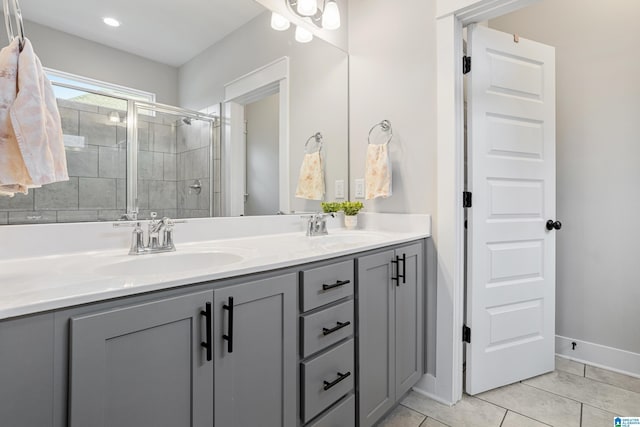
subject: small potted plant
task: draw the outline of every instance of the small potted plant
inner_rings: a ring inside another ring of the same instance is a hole
[[[340,211],[342,207],[342,203],[338,202],[321,202],[321,206],[323,210],[324,213],[336,213]]]
[[[354,229],[357,225],[357,215],[362,208],[364,207],[362,203],[358,201],[352,202],[347,201],[343,202],[341,208],[345,215],[345,227],[348,229]]]

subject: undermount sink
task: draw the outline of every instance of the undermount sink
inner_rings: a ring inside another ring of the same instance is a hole
[[[242,261],[245,258],[236,254],[225,252],[213,252],[187,253],[174,252],[170,253],[136,256],[132,256],[126,260],[113,263],[96,268],[96,272],[109,275],[162,275],[179,273],[196,270],[200,270],[228,265]]]

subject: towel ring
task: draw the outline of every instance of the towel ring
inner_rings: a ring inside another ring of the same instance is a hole
[[[314,151],[310,152],[307,150],[309,143],[314,139],[318,147],[316,151],[317,151],[321,151],[323,144],[323,138],[322,133],[318,132],[316,133],[310,137],[308,139],[305,144],[305,152],[309,153],[310,154],[314,152],[316,152]]]
[[[368,137],[368,144],[371,144],[371,136],[374,130],[378,127],[380,127],[382,131],[387,132],[388,132],[388,138],[385,144],[387,144],[392,140],[393,136],[393,130],[391,124],[388,120],[385,119],[379,123],[376,124],[370,129]]]
[[[25,42],[24,25],[20,7],[18,3],[18,0],[3,0],[3,7],[5,22],[6,29],[9,42],[12,42],[17,36],[19,39],[19,48],[20,52],[23,50]],[[10,6],[9,2],[11,1],[13,8],[13,12],[15,19],[15,25],[18,31],[18,36],[15,35],[14,29],[14,25],[11,20]]]

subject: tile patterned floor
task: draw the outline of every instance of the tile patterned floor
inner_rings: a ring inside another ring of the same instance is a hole
[[[462,400],[453,407],[445,406],[411,391],[395,410],[379,423],[377,427],[542,427],[546,426],[561,427],[612,427],[614,416],[640,416],[640,379],[624,375],[557,357],[554,372],[474,396],[464,395]]]

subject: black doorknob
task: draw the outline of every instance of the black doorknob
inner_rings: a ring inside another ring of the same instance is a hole
[[[546,229],[550,231],[554,229],[556,230],[560,230],[562,227],[562,223],[559,221],[548,220],[546,224]]]

